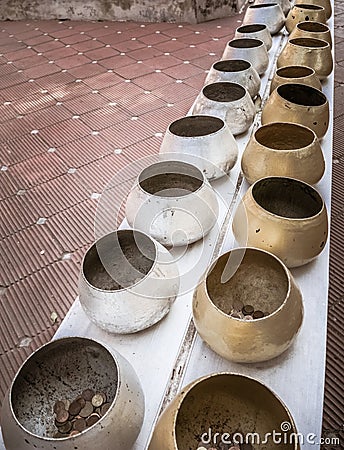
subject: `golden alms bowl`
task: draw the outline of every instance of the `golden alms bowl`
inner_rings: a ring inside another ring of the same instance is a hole
[[[251,184],[261,178],[272,176],[282,176],[294,178],[310,184],[315,184],[322,178],[325,168],[325,163],[321,146],[317,137],[313,130],[298,124],[282,122],[277,122],[261,126],[253,133],[243,153],[241,162],[242,170],[247,181]]]
[[[291,425],[290,430],[286,434],[286,441],[293,443],[283,445],[283,450],[299,450],[300,446],[292,436],[298,433],[293,419],[285,404],[266,386],[252,378],[234,373],[214,373],[195,380],[184,388],[172,401],[160,417],[155,429],[148,450],[196,450],[200,447],[230,448],[229,441],[234,438],[234,433],[239,433],[235,436],[240,443],[240,435],[244,440],[248,433],[258,433],[262,442],[266,434],[274,430],[281,430],[281,423],[285,422]],[[276,444],[268,438],[263,450],[276,450]],[[221,441],[226,447],[220,447]]]
[[[302,295],[291,274],[284,264],[275,256],[265,251],[254,248],[236,248],[219,257],[211,267],[207,270],[195,292],[193,300],[193,317],[198,332],[202,338],[216,353],[225,358],[236,362],[251,363],[269,360],[280,355],[291,345],[301,326],[303,317]],[[249,307],[255,311],[245,315],[239,313]],[[259,318],[253,319],[256,314]]]
[[[331,48],[333,43],[332,41],[332,37],[330,28],[325,24],[319,22],[305,21],[306,22],[301,22],[296,25],[294,29],[290,35],[290,39],[299,38],[308,38],[319,39],[328,42]]]
[[[325,9],[326,18],[329,19],[332,15],[332,4],[331,0],[307,0],[307,4],[315,5],[324,7]]]
[[[312,129],[320,140],[326,134],[329,124],[329,104],[325,95],[320,91],[310,86],[294,83],[296,84],[285,84],[278,87],[273,91],[263,107],[261,120],[263,125],[275,122],[290,122],[303,125]]]
[[[290,34],[298,23],[306,21],[311,21],[323,23],[327,22],[326,12],[324,7],[312,4],[298,3],[292,7],[287,16],[285,25],[288,32]]]
[[[315,72],[312,68],[306,66],[296,65],[291,66],[287,66],[277,69],[275,73],[271,82],[270,89],[270,94],[279,86],[283,84],[305,84],[313,87],[319,90],[322,90],[322,86],[320,81]]]
[[[324,79],[329,76],[333,69],[333,60],[331,48],[328,42],[323,40],[305,37],[300,37],[298,38],[289,39],[278,58],[277,63],[277,68],[292,65],[302,65],[313,68],[315,70],[316,74],[320,80]]]
[[[316,258],[324,249],[328,235],[328,220],[326,206],[320,194],[311,186],[296,179],[284,177],[268,177],[256,181],[245,194],[234,215],[232,228],[235,237],[239,245],[256,247],[273,253],[281,259],[287,267],[296,267],[306,264]]]

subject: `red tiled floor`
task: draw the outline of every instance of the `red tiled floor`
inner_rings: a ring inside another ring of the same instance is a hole
[[[9,168],[9,173],[13,179],[21,189],[26,189],[41,184],[67,172],[68,166],[57,156],[56,152],[52,153],[46,152],[16,164]]]
[[[173,78],[169,77],[170,76],[163,74],[165,73],[158,73],[154,72],[154,73],[146,75],[141,76],[137,78],[135,78],[134,83],[142,88],[142,89],[147,90],[153,90],[159,87],[166,85],[171,84],[174,82]]]
[[[37,53],[33,54],[35,55],[18,60],[15,61],[15,66],[19,69],[32,69],[42,64],[47,64],[49,60],[43,55],[37,55]]]
[[[60,72],[61,68],[56,64],[55,65],[54,61],[50,61],[47,63],[45,63],[36,67],[29,68],[27,69],[23,72],[26,77],[32,79],[36,79],[49,75],[59,72]]]
[[[0,223],[0,236],[4,238],[36,223],[39,217],[41,217],[38,210],[30,200],[27,195],[16,195],[0,201],[0,205],[1,211],[6,211],[6,214],[4,214]],[[17,211],[21,211],[20,215]]]
[[[14,139],[0,144],[0,159],[2,164],[9,166],[33,157],[48,150],[47,144],[37,135],[28,134],[17,139]]]
[[[87,135],[90,135],[92,130],[84,124],[79,120],[68,120],[47,127],[40,131],[40,137],[51,147],[55,147],[80,138]]]
[[[63,250],[57,242],[48,231],[46,225],[35,225],[8,237],[0,241],[1,250],[0,255],[0,262],[2,269],[0,276],[0,285],[7,286],[14,283],[53,262],[58,260],[61,257]]]
[[[101,73],[105,73],[106,69],[101,66],[97,64],[89,63],[69,70],[69,74],[73,75],[74,77],[79,79],[83,79],[94,76]]]
[[[125,180],[131,178],[135,175],[128,170],[129,159],[125,155],[125,150],[118,154],[114,154],[106,156],[94,162],[79,168],[75,174],[78,178],[82,180],[85,186],[89,189],[91,193],[96,193],[101,194],[104,189],[121,184]]]
[[[74,167],[76,168],[88,164],[101,158],[105,155],[113,154],[114,147],[107,142],[99,136],[88,136],[63,145],[57,148],[57,154],[62,161],[69,167]]]
[[[14,99],[11,104],[16,111],[20,114],[27,114],[56,104],[56,100],[50,95],[46,92],[37,92],[23,98]],[[39,90],[42,91],[41,87]]]
[[[43,217],[47,218],[71,207],[88,199],[90,195],[90,193],[79,180],[79,179],[71,174],[67,174],[58,177],[45,183],[31,189],[27,191],[23,197],[17,197],[30,203],[31,207],[35,212],[35,217],[32,212],[32,218],[36,217],[35,223],[39,217]],[[59,155],[62,153],[62,146],[57,150]]]
[[[130,119],[133,114],[133,112],[125,110],[126,104],[121,101],[121,105],[123,105],[123,109],[120,105],[115,103],[108,104],[100,109],[83,114],[80,118],[80,120],[90,127],[100,130],[111,126],[117,123]],[[132,104],[131,99],[129,98],[127,103]],[[137,107],[135,103],[133,103],[133,107]]]
[[[131,64],[135,62],[135,60],[129,56],[124,54],[122,56],[121,54],[116,56],[102,60],[98,63],[103,66],[107,69],[112,69],[117,68]]]
[[[62,69],[69,69],[90,63],[91,61],[90,59],[83,55],[73,55],[71,56],[62,58],[55,61],[56,65],[57,65]]]
[[[86,95],[69,100],[64,101],[63,106],[74,114],[79,115],[100,108],[108,103],[106,99],[97,93],[91,93]]]
[[[102,47],[101,48],[95,49],[85,52],[85,56],[90,59],[99,61],[103,59],[109,58],[115,56],[119,54],[119,51],[116,50],[112,48]]]
[[[146,65],[141,61],[141,63],[135,62],[132,64],[123,67],[117,68],[115,70],[118,75],[125,79],[134,79],[143,75],[146,75],[154,72],[154,69]]]

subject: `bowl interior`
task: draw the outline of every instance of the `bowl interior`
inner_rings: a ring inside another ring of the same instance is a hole
[[[303,4],[296,4],[294,5],[296,8],[308,10],[312,10],[317,11],[323,10],[325,9],[321,6],[309,4],[305,4],[301,3]]]
[[[310,76],[315,73],[313,69],[305,66],[286,66],[288,67],[284,67],[277,69],[276,74],[276,75],[281,77],[284,78],[303,78],[309,76]]]
[[[93,244],[86,254],[83,263],[83,273],[89,284],[98,289],[109,291],[113,291],[129,287],[135,284],[149,273],[156,259],[156,248],[152,240],[147,236],[137,231],[129,230],[119,230],[119,231],[108,234]]]
[[[192,388],[186,395],[177,414],[175,429],[177,446],[178,450],[195,449],[201,446],[208,448],[227,448],[231,446],[219,446],[221,442],[226,444],[230,438],[223,433],[233,434],[238,433],[236,437],[240,439],[239,434],[244,436],[248,433],[258,433],[263,441],[264,436],[272,430],[280,430],[281,423],[285,421],[291,422],[291,418],[284,406],[274,394],[264,386],[255,380],[234,374],[218,374],[201,381]],[[276,445],[269,440],[263,447],[267,450],[276,449]],[[284,444],[282,449],[289,450],[296,448],[293,444]],[[261,446],[254,446],[255,449]],[[246,449],[246,445],[241,447]],[[203,440],[204,445],[200,444]]]
[[[327,100],[324,94],[318,90],[310,86],[301,84],[293,83],[285,84],[277,87],[277,91],[280,96],[284,99],[288,101],[301,106],[314,107],[325,105]]]
[[[175,161],[170,161],[168,162],[161,162],[152,165],[142,171],[139,177],[139,184],[142,189],[149,194],[164,197],[182,197],[198,190],[202,185],[204,181],[202,174],[196,167],[186,163]]]
[[[173,122],[169,127],[169,131],[173,134],[180,137],[199,137],[209,135],[216,132],[220,130],[224,127],[224,123],[222,119],[212,116],[202,115],[196,116],[190,116],[184,117]]]
[[[248,25],[245,25],[238,28],[237,31],[240,33],[254,33],[268,29],[266,28],[268,27],[264,24],[252,24]]]
[[[262,208],[271,213],[278,216],[290,219],[305,219],[313,217],[321,212],[323,205],[322,199],[315,189],[308,185],[300,181],[293,179],[281,177],[272,177],[263,179],[255,183],[252,189],[252,194],[255,200]]]
[[[256,48],[261,46],[264,45],[261,40],[257,39],[246,38],[243,38],[239,39],[234,39],[227,44],[231,47],[236,48]]]
[[[329,31],[329,29],[326,25],[322,24],[323,23],[308,21],[310,22],[301,22],[296,25],[299,30],[310,32],[321,33]]]
[[[208,85],[203,88],[203,92],[204,96],[213,101],[222,102],[232,102],[237,101],[245,97],[246,92],[245,88],[238,84],[229,82],[219,82],[213,83]]]
[[[260,127],[255,133],[255,138],[258,143],[263,146],[275,150],[295,150],[309,146],[314,142],[315,136],[313,131],[305,127],[303,127],[297,124],[289,123],[272,123]]]
[[[11,390],[11,403],[16,418],[23,428],[36,436],[52,438],[56,432],[54,406],[57,401],[65,399],[73,400],[85,390],[89,389],[105,393],[108,402],[112,403],[116,395],[118,383],[118,371],[116,363],[111,354],[102,346],[98,343],[85,338],[77,338],[73,337],[54,341],[41,348],[28,359],[17,374]]]
[[[214,64],[213,66],[215,70],[225,72],[237,72],[244,71],[250,68],[251,66],[250,62],[243,60],[222,60],[224,61],[219,61]]]
[[[236,249],[221,256],[217,261],[207,277],[206,284],[208,294],[214,305],[227,315],[230,315],[231,311],[238,309],[237,305],[251,305],[255,311],[259,311],[263,312],[267,315],[271,314],[281,306],[287,297],[289,286],[289,279],[283,266],[276,258],[269,254],[255,249]]]
[[[329,47],[329,44],[323,40],[311,38],[293,38],[295,39],[290,39],[290,43],[295,45],[297,46],[313,48],[324,48]]]

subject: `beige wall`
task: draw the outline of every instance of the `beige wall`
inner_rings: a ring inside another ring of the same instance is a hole
[[[187,0],[183,1],[167,0],[0,0],[0,20],[45,19],[95,20],[134,20],[152,22],[162,21],[185,22],[200,22],[235,14],[246,0]]]

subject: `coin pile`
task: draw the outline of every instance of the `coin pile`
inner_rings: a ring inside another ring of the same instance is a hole
[[[95,424],[108,410],[110,406],[105,393],[101,392],[95,392],[91,389],[86,389],[77,397],[73,400],[64,399],[56,401],[53,409],[55,416],[55,423],[57,430],[53,437],[56,438],[64,438],[74,436]]]
[[[253,306],[248,304],[244,305],[241,301],[237,300],[235,300],[232,305],[232,308],[230,314],[231,317],[237,318],[249,321],[250,320],[254,320],[262,318],[269,315],[271,313],[267,312],[263,312],[260,310],[255,310]]]

